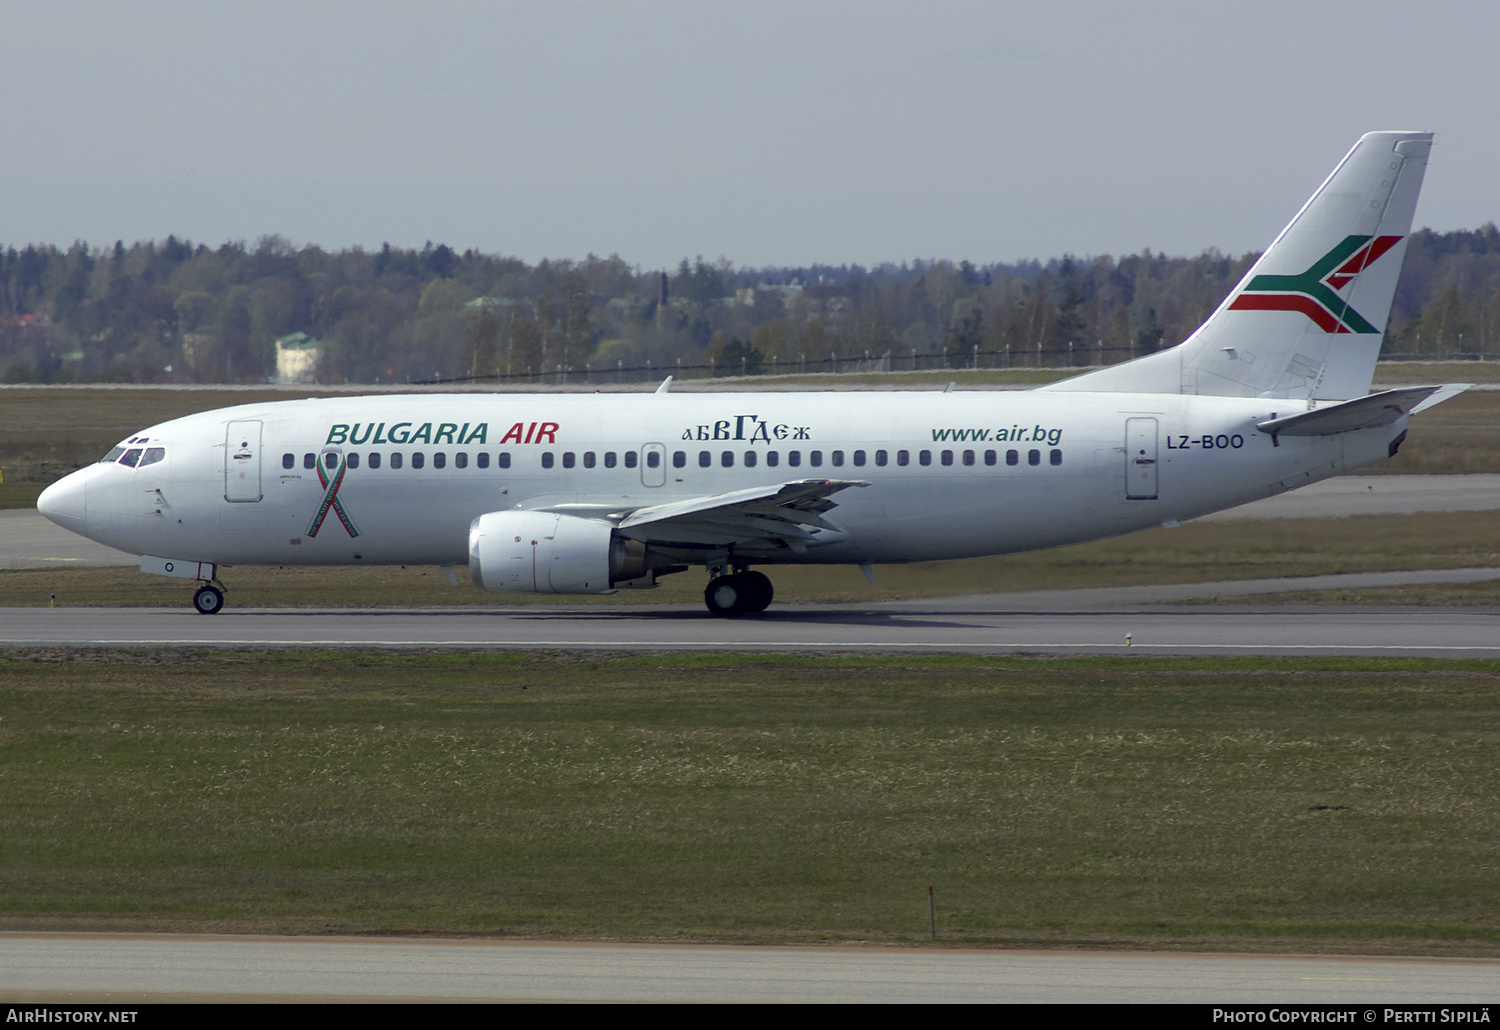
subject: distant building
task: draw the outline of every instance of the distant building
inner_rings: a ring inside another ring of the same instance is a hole
[[[316,381],[323,350],[319,341],[302,332],[296,332],[276,340],[277,373],[276,378],[279,383],[312,383]]]

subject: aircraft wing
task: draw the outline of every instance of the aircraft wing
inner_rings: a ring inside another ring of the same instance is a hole
[[[616,525],[622,534],[641,541],[715,546],[742,545],[760,541],[774,541],[800,551],[824,532],[832,536],[842,536],[841,530],[821,517],[837,505],[830,497],[844,489],[871,485],[865,481],[802,480],[637,508],[622,516]]]

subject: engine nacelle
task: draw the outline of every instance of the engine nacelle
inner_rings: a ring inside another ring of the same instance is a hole
[[[539,511],[503,511],[487,513],[472,521],[469,536],[470,572],[475,585],[486,591],[524,593],[607,593],[617,584],[647,576],[646,549],[640,542],[616,536],[609,522]]]

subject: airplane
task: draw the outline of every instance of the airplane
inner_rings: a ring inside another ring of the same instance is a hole
[[[1374,132],[1363,136],[1203,325],[1176,347],[1027,391],[965,391],[672,393],[670,377],[653,394],[384,394],[247,404],[195,414],[144,429],[42,492],[37,508],[55,524],[140,557],[141,572],[200,581],[192,605],[203,615],[223,610],[222,565],[439,565],[454,583],[453,566],[467,563],[476,587],[501,594],[596,594],[655,586],[660,577],[704,566],[706,608],[716,617],[764,612],[774,595],[763,567],[803,563],[856,565],[873,581],[873,565],[1012,553],[1085,541],[1182,521],[1305,485],[1397,454],[1411,416],[1467,388],[1454,384],[1369,392],[1432,141],[1427,132]]]

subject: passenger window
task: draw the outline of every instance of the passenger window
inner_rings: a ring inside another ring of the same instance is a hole
[[[931,466],[931,452],[928,450],[923,450],[919,452],[919,464],[922,466]]]
[[[562,456],[562,466],[569,469],[575,467],[576,459],[574,452],[564,452]]]
[[[1035,449],[1033,449],[1028,451],[1028,463],[1033,466],[1039,465],[1041,460],[1040,451]]]
[[[996,451],[991,449],[985,451],[984,461],[987,466],[996,466],[998,456]]]
[[[592,451],[583,453],[583,466],[586,468],[592,468],[596,467],[596,454]]]
[[[1050,464],[1054,466],[1060,466],[1062,463],[1062,451],[1058,449],[1054,449],[1050,451]]]
[[[554,467],[555,455],[551,452],[544,452],[541,456],[541,466],[545,469],[550,469]]]
[[[880,467],[885,467],[888,463],[888,453],[884,449],[875,451],[875,464]]]
[[[460,452],[455,455],[455,467],[461,469],[466,468],[468,464],[468,456],[466,452]]]
[[[706,451],[700,451],[698,458],[698,463],[700,467],[706,468],[711,466],[712,460],[711,452]]]
[[[794,450],[788,453],[788,465],[791,467],[798,467],[801,463],[801,458],[800,451]]]
[[[638,462],[638,454],[634,451],[629,451],[624,453],[623,459],[625,468],[632,469],[637,468]],[[652,457],[657,459],[657,463],[649,466],[653,468],[657,467],[660,463],[659,457],[656,452],[652,452]]]
[[[425,456],[424,452],[413,452],[411,459],[411,467],[414,469],[420,469],[424,467],[425,463]]]
[[[403,465],[403,456],[401,452],[393,452],[390,456],[390,469],[401,469]]]
[[[305,470],[314,470],[317,462],[316,455],[312,453],[305,453],[303,459],[303,466]]]
[[[973,466],[975,463],[975,452],[972,450],[965,450],[962,457],[962,461],[965,466]]]
[[[507,452],[499,452],[497,459],[497,467],[503,469],[507,469],[511,467],[511,455]]]
[[[347,458],[347,463],[349,468],[354,469],[359,468],[360,464],[360,457],[358,453],[350,453]]]
[[[680,469],[686,467],[686,453],[682,451],[676,451],[673,455],[673,467]]]
[[[289,452],[283,455],[282,466],[285,469],[292,469],[295,465],[295,455]]]
[[[840,450],[831,451],[831,464],[835,467],[841,467],[844,463],[844,453]]]
[[[813,467],[821,467],[823,458],[822,452],[818,450],[810,451],[809,458],[809,464]]]
[[[142,448],[133,448],[126,451],[119,461],[120,464],[133,468],[137,466],[142,452]]]
[[[1009,466],[1014,466],[1018,464],[1019,456],[1017,450],[1012,449],[1006,451],[1006,464]]]
[[[853,465],[860,468],[866,464],[866,452],[862,450],[856,450],[853,454]]]
[[[953,463],[953,452],[950,450],[943,450],[941,453],[941,464],[944,466],[951,466]]]
[[[433,467],[437,469],[445,468],[446,464],[446,456],[445,452],[435,452],[433,459]]]
[[[748,468],[754,468],[757,464],[757,454],[752,450],[748,450],[744,453],[743,462],[744,466]]]
[[[768,467],[777,467],[779,463],[779,452],[773,450],[768,452],[767,457],[767,462]]]
[[[325,468],[332,469],[338,466],[340,455],[330,452],[323,456]]]
[[[734,455],[732,451],[725,451],[721,453],[721,466],[728,468],[734,466]]]
[[[909,452],[906,450],[898,450],[897,455],[897,466],[905,466],[909,465]]]
[[[490,460],[488,452],[481,452],[476,455],[476,464],[479,469],[486,469],[489,467]]]
[[[616,467],[617,463],[617,456],[615,452],[605,452],[603,461],[604,467],[612,469]]]
[[[368,464],[370,469],[379,469],[381,466],[381,452],[370,452],[368,459]]]

